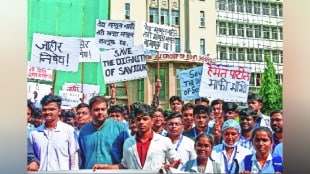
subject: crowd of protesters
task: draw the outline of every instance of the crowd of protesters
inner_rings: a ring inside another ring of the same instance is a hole
[[[210,101],[206,98],[199,98],[192,102],[184,103],[178,95],[170,97],[170,108],[166,110],[158,107],[158,99],[154,99],[152,104],[134,103],[129,106],[125,105],[117,105],[117,101],[108,99],[103,96],[94,96],[87,104],[82,103],[71,109],[67,110],[61,109],[61,97],[53,95],[45,95],[37,108],[29,99],[27,106],[28,135],[27,142],[28,150],[27,159],[27,171],[51,171],[89,169],[97,170],[104,169],[133,169],[150,170],[163,173],[174,171],[179,171],[195,173],[282,173],[283,143],[283,114],[281,110],[276,110],[268,116],[262,113],[263,102],[259,94],[251,93],[248,97],[248,107],[240,109],[237,103],[224,101],[220,99]]]

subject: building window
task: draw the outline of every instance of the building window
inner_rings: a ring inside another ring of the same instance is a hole
[[[237,0],[237,12],[244,12],[244,1],[242,0]]]
[[[228,0],[228,11],[230,11],[234,12],[235,10],[235,0]]]
[[[271,16],[278,16],[277,11],[277,4],[270,4],[271,14]]]
[[[161,9],[161,24],[164,24],[169,25],[169,17],[168,17],[169,15],[169,11],[166,9]]]
[[[255,76],[254,78],[255,74],[256,73],[251,73],[249,85],[251,86],[255,86]]]
[[[150,23],[154,23],[158,24],[158,9],[156,8],[150,8],[149,12],[150,10],[150,20],[149,18],[150,22]]]
[[[254,50],[250,48],[250,49],[247,50],[247,60],[251,62],[255,61],[254,60]]]
[[[160,75],[159,77],[161,81],[162,86],[160,90],[159,99],[160,100],[166,100],[165,96],[166,94],[166,84],[165,82],[166,78],[165,73],[166,75],[166,70],[164,68],[160,68],[160,72],[159,70]],[[157,80],[158,76],[157,77],[158,73],[158,69],[155,69],[155,81]]]
[[[238,61],[244,61],[245,59],[245,53],[243,48],[238,48]]]
[[[228,27],[229,31],[228,33],[230,36],[234,36],[235,34],[235,23],[228,23]]]
[[[247,25],[247,26],[246,30],[247,28],[246,34],[247,32],[247,37],[253,37],[253,25]]]
[[[272,39],[277,40],[278,40],[278,31],[277,27],[272,27]]]
[[[260,13],[261,9],[260,2],[254,2],[254,14],[261,14],[261,11]]]
[[[138,79],[138,101],[143,102],[144,102],[144,79],[142,78],[143,79]]]
[[[129,21],[130,17],[130,3],[125,3],[125,19],[128,19]]]
[[[218,0],[218,9],[220,10],[224,10],[225,12],[226,8],[226,1],[224,0]]]
[[[283,14],[283,8],[282,4],[279,4],[279,16],[281,16],[282,18]]]
[[[225,22],[219,22],[219,34],[222,35],[226,35],[227,31],[226,24]]]
[[[252,8],[253,4],[252,6],[253,2],[251,1],[245,1],[246,7],[246,13],[250,13],[251,15],[252,11]]]
[[[238,36],[244,37],[244,24],[238,24]]]
[[[200,27],[205,27],[205,15],[204,11],[200,11]]]
[[[263,61],[262,54],[262,50],[260,49],[256,49],[256,61],[258,62],[262,62]]]
[[[270,39],[270,27],[266,26],[264,26],[263,29],[263,38],[268,39]]]
[[[180,38],[175,38],[175,52],[180,53],[180,49],[181,51],[180,46]]]
[[[236,52],[236,48],[229,48],[229,56],[230,60],[237,60]]]
[[[262,11],[263,15],[270,15],[270,7],[268,3],[262,3]]]
[[[276,79],[279,84],[282,84],[283,82],[283,74],[276,74]]]
[[[205,55],[205,39],[200,39],[200,55]]]
[[[280,55],[279,57],[279,51],[278,50],[274,50],[273,52],[272,50],[272,62],[275,63],[279,63],[279,59]]]
[[[220,47],[220,60],[227,60],[227,54],[226,47]]]
[[[261,26],[257,25],[254,26],[255,32],[255,38],[261,38]]]
[[[180,12],[175,10],[172,10],[171,13],[172,20],[172,24],[173,26],[178,25],[179,25]]]
[[[281,51],[279,51],[280,61],[280,63],[283,63],[283,52]]]
[[[256,75],[256,86],[260,86],[261,84],[261,75],[262,74],[258,73]]]
[[[283,33],[282,28],[279,28],[280,38],[280,40],[283,40]]]

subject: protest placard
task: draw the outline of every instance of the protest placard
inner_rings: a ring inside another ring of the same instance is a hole
[[[100,62],[100,51],[98,46],[95,41],[95,38],[80,38],[80,51],[79,56],[80,54],[79,61],[80,62]]]
[[[52,81],[53,79],[53,77],[52,70],[50,70],[43,68],[38,68],[29,66],[29,61],[28,63],[28,67],[27,78],[41,80],[48,81]]]
[[[144,48],[144,49],[149,50],[153,50],[167,52],[175,52],[175,36],[176,30],[172,27],[164,25],[154,24],[156,23],[143,23],[142,26],[142,34],[143,40],[142,40]]]
[[[41,99],[46,95],[50,94],[51,92],[52,85],[36,83],[32,82],[27,82],[27,99],[29,99],[33,101],[34,99],[34,92],[36,91],[38,95],[37,98],[38,101],[40,102]]]
[[[100,89],[100,85],[83,84],[84,103],[88,104],[90,99],[94,96],[99,95]],[[64,83],[62,87],[62,90],[72,92],[82,92],[82,84],[78,83]]]
[[[100,49],[101,48],[108,49],[126,47],[132,47],[134,44],[134,37],[135,23],[134,21],[122,20],[103,20],[97,19],[96,22],[96,30],[95,35],[96,41]]]
[[[105,77],[104,79],[107,84],[113,83],[115,82],[126,81],[143,78],[147,77],[147,68],[146,61],[142,45],[138,45],[140,46],[132,47],[126,47],[118,49],[106,51],[102,52],[102,53],[101,57],[103,73]]]
[[[227,65],[215,64],[204,63],[203,68],[201,81],[200,85],[199,96],[204,97],[211,99],[221,99],[228,102],[246,102],[249,89],[249,84],[251,72],[251,67],[231,66]]]
[[[183,101],[190,100],[194,99],[199,98],[199,90],[201,78],[202,70],[202,66],[199,66],[197,67],[185,70],[180,71],[179,74],[180,79],[181,95]]]
[[[68,37],[56,36],[42,34],[34,33],[33,35],[32,50],[31,55],[30,66],[49,69],[52,70],[70,71],[75,72],[78,70],[79,58],[80,43],[80,39],[72,37]]]
[[[59,93],[59,95],[62,99],[61,105],[64,106],[76,107],[80,102],[81,104],[81,99],[83,95],[83,94],[79,92],[75,92],[71,91],[60,90]]]

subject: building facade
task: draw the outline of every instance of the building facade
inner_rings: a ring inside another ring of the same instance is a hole
[[[119,0],[117,1],[110,1],[110,14],[109,16],[111,20],[130,20],[135,21],[136,26],[135,31],[135,45],[142,45],[142,24],[146,22],[155,23],[174,27],[176,31],[176,50],[174,54],[160,53],[147,56],[148,74],[148,78],[117,83],[117,103],[130,104],[134,102],[144,102],[150,104],[154,93],[156,80],[159,76],[163,85],[159,96],[161,108],[169,108],[169,98],[174,95],[181,95],[178,74],[180,70],[202,65],[204,61],[210,61],[234,65],[248,66],[252,67],[251,82],[251,91],[257,90],[259,85],[259,79],[265,67],[264,56],[268,54],[275,64],[279,78],[282,79],[282,10],[282,1],[272,0],[249,1],[247,0],[219,0],[215,1],[199,0]]]

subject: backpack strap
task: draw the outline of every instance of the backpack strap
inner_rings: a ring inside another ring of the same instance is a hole
[[[274,169],[275,172],[279,172],[283,173],[282,163],[282,159],[281,156],[275,156],[272,158],[272,162]]]
[[[253,155],[254,154],[249,154],[251,155],[247,155],[244,159],[244,167],[245,171],[251,171],[252,163],[251,159]]]

